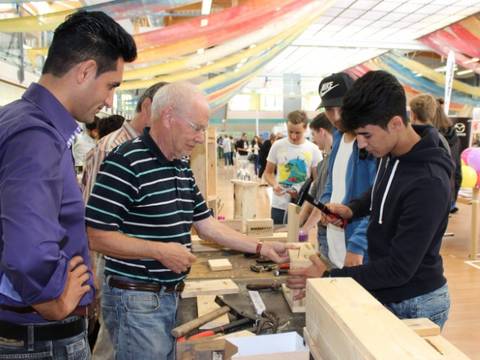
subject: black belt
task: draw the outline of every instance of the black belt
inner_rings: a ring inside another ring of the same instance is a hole
[[[23,314],[33,313],[37,313],[37,312],[33,307],[29,306],[23,307],[19,307],[1,304],[0,305],[0,310],[2,310]],[[69,316],[75,315],[78,316],[82,316],[84,317],[88,315],[89,311],[88,312],[89,307],[87,306],[78,306],[78,307],[74,309],[72,313],[69,314]]]
[[[84,318],[80,318],[67,323],[61,323],[22,325],[15,324],[4,321],[0,321],[0,337],[28,342],[29,336],[29,328],[33,333],[33,341],[48,341],[59,340],[75,336],[83,333],[86,329],[86,322]]]
[[[159,292],[163,290],[165,292],[181,292],[185,286],[183,281],[176,284],[163,285],[156,283],[137,282],[120,279],[114,277],[110,277],[108,281],[108,285],[112,287],[127,290],[145,291],[152,292]]]

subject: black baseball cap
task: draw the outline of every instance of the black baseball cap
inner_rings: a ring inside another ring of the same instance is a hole
[[[319,87],[319,94],[321,99],[321,103],[317,109],[324,107],[339,107],[343,105],[343,99],[349,89],[352,88],[354,81],[347,73],[342,72],[336,73],[326,77],[320,82]]]

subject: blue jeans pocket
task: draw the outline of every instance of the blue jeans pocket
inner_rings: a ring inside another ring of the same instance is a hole
[[[159,295],[155,293],[145,292],[140,292],[136,291],[127,295],[124,299],[124,304],[128,312],[145,313],[149,313],[154,312],[158,310],[160,306],[160,302]]]
[[[66,345],[65,350],[66,348],[66,352],[67,358],[69,360],[85,360],[90,359],[90,349],[85,338],[85,336],[82,336],[82,338],[70,344]]]
[[[50,343],[39,344],[34,351],[29,351],[24,347],[23,341],[19,341],[0,338],[0,359],[27,359],[48,360],[53,359],[53,351],[52,344]]]

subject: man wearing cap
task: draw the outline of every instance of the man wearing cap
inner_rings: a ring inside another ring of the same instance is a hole
[[[344,96],[353,85],[353,79],[347,74],[342,72],[330,75],[322,80],[319,86],[319,94],[322,101],[319,108],[324,107],[326,116],[336,129],[333,136],[333,144],[328,166],[328,175],[324,192],[320,199],[322,203],[334,202],[341,203],[347,203],[367,191],[373,183],[376,170],[376,162],[374,158],[358,148],[354,132],[342,132],[341,119],[341,108]],[[361,264],[366,260],[367,248],[366,230],[368,223],[368,217],[363,217],[350,222],[343,228],[331,224],[327,225],[328,258],[333,266],[339,268]],[[322,220],[322,214],[320,210],[314,209],[301,229],[307,233],[318,221]]]

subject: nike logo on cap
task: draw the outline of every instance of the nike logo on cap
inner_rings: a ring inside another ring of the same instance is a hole
[[[340,85],[341,84],[335,84],[335,86],[333,81],[331,81],[323,84],[320,90],[320,97],[324,97],[324,95],[325,95],[329,92],[336,87]]]

